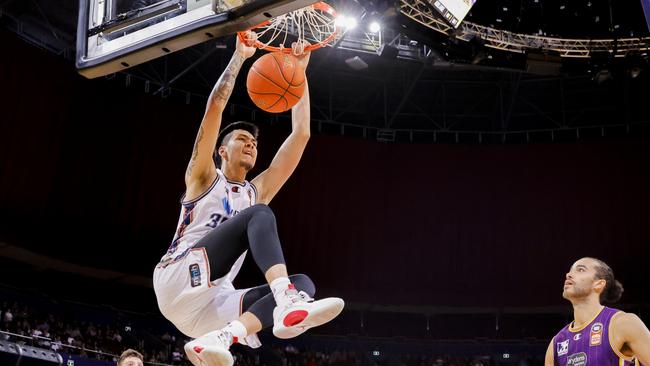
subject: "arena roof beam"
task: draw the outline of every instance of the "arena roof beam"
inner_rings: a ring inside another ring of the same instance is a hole
[[[400,0],[399,9],[402,14],[415,21],[437,32],[466,41],[479,36],[485,42],[485,46],[504,51],[523,53],[529,50],[543,50],[556,52],[562,57],[585,58],[590,57],[592,52],[609,52],[615,57],[624,57],[628,53],[632,51],[644,52],[650,50],[650,37],[610,39],[569,39],[546,37],[516,33],[492,28],[465,21],[455,30],[436,15],[425,0]]]

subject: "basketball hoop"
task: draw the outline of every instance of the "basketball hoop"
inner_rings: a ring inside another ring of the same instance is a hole
[[[252,40],[247,37],[247,32],[238,32],[240,40],[250,46],[272,52],[281,52],[297,56],[325,46],[335,39],[340,30],[335,23],[336,13],[334,8],[322,1],[263,22],[249,30],[256,32],[256,39]]]

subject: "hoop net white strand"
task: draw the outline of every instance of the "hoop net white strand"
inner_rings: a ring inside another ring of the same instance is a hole
[[[335,24],[335,14],[332,8],[328,8],[332,11],[322,10],[324,7],[311,5],[304,8],[281,15],[257,26],[253,29],[257,36],[257,42],[255,46],[261,49],[265,49],[274,46],[285,52],[284,49],[290,48],[293,55],[299,55],[305,52],[305,47],[317,45],[320,47],[327,45],[332,40],[331,36],[337,32],[337,27]],[[295,40],[292,44],[288,44],[290,34]]]

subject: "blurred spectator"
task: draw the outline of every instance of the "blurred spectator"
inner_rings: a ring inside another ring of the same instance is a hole
[[[183,355],[178,348],[174,348],[176,349],[172,352],[172,363],[175,365],[179,365],[183,359],[184,356]]]
[[[4,312],[4,314],[3,319],[4,323],[9,323],[13,321],[13,315],[8,307]]]

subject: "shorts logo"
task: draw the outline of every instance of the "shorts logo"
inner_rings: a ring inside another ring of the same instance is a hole
[[[191,287],[196,287],[201,285],[201,274],[200,269],[198,264],[194,263],[189,266],[190,276],[190,281]]]
[[[591,327],[590,336],[590,346],[598,346],[602,344],[602,333],[603,327],[602,323],[596,323]]]
[[[585,366],[587,363],[587,355],[583,352],[579,352],[581,353],[577,353],[570,355],[567,359],[567,366]]]
[[[569,340],[568,340],[558,343],[557,344],[557,355],[560,356],[566,355],[568,352],[569,344]]]

